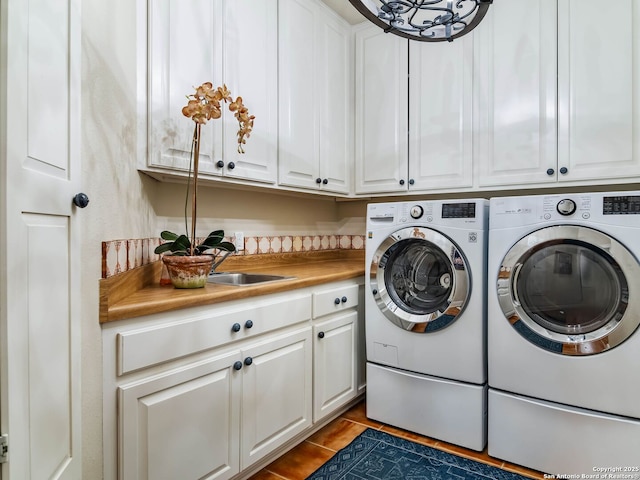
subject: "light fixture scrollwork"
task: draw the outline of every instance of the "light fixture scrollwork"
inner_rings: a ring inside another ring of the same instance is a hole
[[[349,0],[352,5],[370,21],[386,31],[409,39],[421,41],[451,41],[473,30],[481,22],[493,0]]]

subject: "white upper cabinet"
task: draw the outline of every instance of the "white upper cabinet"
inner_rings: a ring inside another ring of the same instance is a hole
[[[193,93],[195,87],[210,80],[216,87],[225,83],[234,97],[241,95],[250,113],[256,116],[254,129],[242,155],[237,152],[237,121],[225,105],[222,119],[212,120],[203,127],[200,155],[200,169],[203,173],[270,183],[275,183],[277,168],[277,16],[278,0],[216,0],[212,1],[192,0],[148,1],[148,89],[147,93],[148,115],[148,167],[182,171],[189,169],[193,124],[180,111],[186,103],[186,95]]]
[[[559,21],[558,50],[558,154],[559,180],[585,180],[603,177],[613,179],[640,175],[640,3],[636,0],[608,0],[606,7],[608,12],[617,12],[614,31],[601,28],[604,13],[602,2],[594,0],[565,0],[558,2],[558,17]],[[568,171],[563,174],[563,166]]]
[[[357,27],[355,31],[355,107],[356,140],[355,145],[355,192],[361,194],[407,191],[408,160],[408,80],[408,40],[392,34],[386,34],[377,26],[368,23]]]
[[[356,30],[356,166],[356,193],[373,193],[419,191],[473,186],[472,116],[473,98],[473,35],[468,35],[454,42],[426,43],[406,40],[371,25]]]
[[[409,190],[416,190],[469,187],[473,186],[473,118],[472,114],[473,98],[473,33],[452,42],[426,43],[422,42],[409,42]]]
[[[602,2],[594,0],[573,0],[553,1],[511,0],[494,6],[475,32],[476,38],[476,154],[478,185],[482,187],[561,182],[578,182],[623,179],[640,174],[640,130],[639,115],[640,61],[640,5],[632,0],[612,0],[606,4],[613,11],[625,13],[617,18],[615,32],[602,28]]]
[[[352,92],[350,27],[316,0],[288,0],[280,4],[279,19],[279,185],[348,194],[351,186],[352,138]]]

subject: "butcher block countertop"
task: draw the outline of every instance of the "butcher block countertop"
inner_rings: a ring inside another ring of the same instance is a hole
[[[280,292],[347,279],[356,278],[364,275],[364,250],[334,250],[327,251],[245,256],[236,256],[228,258],[218,267],[218,271],[228,271],[272,274],[295,277],[291,279],[249,286],[236,286],[208,283],[204,288],[194,289],[176,289],[171,285],[159,285],[163,265],[159,261],[100,281],[100,307],[99,322],[105,323],[191,307],[212,304]]]

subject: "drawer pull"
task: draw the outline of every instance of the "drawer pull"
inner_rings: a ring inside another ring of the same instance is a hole
[[[334,301],[335,304],[338,305],[342,302],[341,301],[340,298],[336,297]]]
[[[248,366],[252,364],[253,363],[253,359],[250,357],[246,357],[244,361],[244,364]]]
[[[318,338],[322,339],[323,338],[325,337],[325,333],[321,331],[321,332],[318,333]]]
[[[345,296],[344,296],[341,298],[341,302],[344,303],[348,302],[347,301],[347,297]]]
[[[254,324],[252,320],[247,320],[245,323],[245,328],[249,329],[253,327]]]
[[[241,370],[243,365],[241,361],[236,361],[233,366],[234,370]]]
[[[232,331],[235,332],[239,332],[241,329],[241,325],[238,323],[234,323],[232,327]]]

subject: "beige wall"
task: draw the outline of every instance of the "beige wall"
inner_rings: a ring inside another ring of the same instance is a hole
[[[198,193],[198,231],[202,234],[218,228],[224,229],[227,236],[241,230],[246,236],[269,235],[355,234],[363,234],[364,226],[359,230],[353,226],[349,226],[349,231],[345,231],[339,203],[334,198],[299,194],[291,194],[252,189],[239,189],[222,185],[200,187]],[[179,232],[184,231],[184,218],[185,188],[182,184],[164,183],[157,185],[157,195],[154,206],[158,219],[158,228]]]

